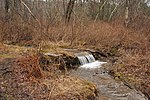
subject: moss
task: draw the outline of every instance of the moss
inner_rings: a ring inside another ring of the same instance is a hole
[[[114,76],[116,78],[114,79],[118,79],[122,77],[122,74],[118,72],[117,73],[116,72]]]
[[[117,49],[116,48],[112,48],[110,51],[110,55],[113,56],[117,53]]]

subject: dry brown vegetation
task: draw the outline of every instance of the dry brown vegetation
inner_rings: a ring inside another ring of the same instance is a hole
[[[91,83],[84,80],[79,79],[74,77],[67,76],[62,74],[64,72],[59,72],[58,69],[59,71],[58,67],[55,66],[55,64],[44,66],[46,67],[50,67],[48,68],[52,70],[44,70],[40,64],[40,57],[41,56],[33,54],[35,55],[30,55],[23,57],[19,58],[16,62],[17,66],[15,69],[16,74],[19,75],[18,80],[22,80],[20,81],[23,82],[25,87],[28,91],[27,93],[31,95],[32,96],[37,99],[46,98],[54,100],[60,100],[73,99],[77,99],[79,98],[85,100],[87,99],[88,100],[89,98],[94,99],[97,95],[96,87]],[[34,97],[36,94],[40,94],[42,96],[38,96]],[[31,88],[36,88],[33,90],[31,90]],[[29,84],[26,84],[26,82],[29,82]],[[31,86],[35,84],[37,85],[35,86]],[[44,88],[44,92],[42,92],[43,90]],[[28,85],[30,86],[25,86]],[[39,87],[41,88],[38,88]]]
[[[101,21],[97,22],[93,22],[89,21],[90,22],[79,23],[78,21],[75,23],[66,25],[63,23],[49,27],[49,30],[44,32],[45,29],[43,29],[44,34],[40,35],[41,29],[37,30],[28,26],[23,27],[26,29],[22,30],[19,30],[19,24],[17,29],[15,25],[15,30],[13,29],[14,25],[9,26],[11,25],[3,26],[6,28],[1,31],[3,33],[12,33],[13,30],[13,34],[9,35],[9,34],[2,35],[1,37],[3,42],[8,43],[10,42],[14,44],[23,45],[28,45],[39,46],[45,48],[45,46],[49,47],[51,50],[55,50],[58,46],[67,48],[71,47],[76,48],[90,48],[102,51],[108,55],[108,57],[112,57],[115,62],[113,69],[112,69],[116,74],[113,75],[118,77],[118,76],[123,80],[124,80],[134,87],[141,90],[141,91],[147,95],[149,95],[150,91],[149,93],[150,88],[149,83],[150,68],[149,61],[150,56],[149,49],[149,33],[148,35],[149,30],[147,29],[148,25],[146,25],[147,27],[142,28],[138,29],[137,26],[141,27],[137,22],[137,24],[136,28],[132,27],[128,28],[125,28],[120,22],[116,22],[108,23]],[[29,73],[29,76],[37,76],[37,75],[41,77],[42,75],[37,63],[34,63],[34,61],[32,61],[32,55],[30,58],[30,56],[22,60],[20,64],[25,67],[26,67],[26,72]],[[29,65],[28,63],[29,61],[33,62]],[[135,23],[132,24],[135,26]],[[22,65],[22,61],[24,62]],[[25,32],[22,34],[20,33]],[[47,42],[50,41],[50,43]],[[54,44],[56,45],[51,45]],[[36,60],[38,59],[37,57]]]
[[[73,18],[71,18],[69,23],[65,23],[63,19],[59,18],[60,16],[53,14],[52,18],[48,19],[46,23],[42,22],[42,18],[37,18],[41,24],[41,25],[33,18],[30,15],[30,20],[26,21],[20,15],[15,13],[9,20],[5,20],[4,14],[1,15],[0,26],[0,58],[14,58],[19,57],[17,60],[18,64],[17,68],[18,75],[27,79],[32,79],[38,81],[48,77],[56,74],[57,73],[52,74],[51,72],[56,71],[56,66],[58,65],[52,66],[48,66],[50,67],[54,67],[54,69],[52,68],[50,74],[43,71],[40,65],[39,56],[32,53],[41,51],[44,52],[49,49],[53,51],[60,52],[60,48],[89,48],[98,50],[106,54],[108,58],[113,65],[111,71],[114,76],[126,82],[130,85],[136,88],[141,90],[144,94],[150,97],[150,33],[150,22],[149,17],[144,16],[143,13],[141,13],[134,17],[127,27],[124,26],[124,19],[119,17],[118,16],[108,23],[104,20],[96,20],[94,15],[94,20],[88,19],[90,18],[81,14],[84,18],[80,17],[80,11],[79,15],[72,15]],[[62,96],[66,99],[66,95],[72,96],[70,88],[65,90],[68,92],[62,90],[61,85],[66,83],[71,84],[69,82],[73,82],[72,80],[68,82],[69,78],[61,78],[66,81],[60,85],[59,82],[53,81],[59,84],[61,93],[51,97],[55,99]],[[35,49],[33,49],[30,54],[27,54],[30,50],[25,47],[18,47],[20,46],[30,46]],[[80,96],[77,92],[77,97],[85,99],[84,93]],[[51,94],[46,94],[47,96],[52,95],[51,90],[49,90]],[[79,81],[83,85],[81,80],[73,79]],[[20,58],[20,54],[21,55],[25,56]],[[74,86],[77,86],[76,82]],[[95,91],[93,88],[91,91]],[[93,11],[90,16],[92,16]],[[85,92],[84,90],[80,92]],[[50,87],[50,89],[54,87]],[[40,16],[37,14],[38,17]]]
[[[20,100],[25,99],[33,99],[33,98],[37,100],[43,99],[50,100],[63,100],[76,99],[87,100],[96,98],[97,94],[97,91],[95,85],[93,85],[93,83],[88,82],[84,80],[79,79],[79,78],[67,76],[60,72],[52,70],[47,71],[43,70],[40,64],[40,60],[38,55],[34,54],[24,56],[14,59],[10,58],[4,59],[0,61],[0,88],[1,89],[0,98],[5,100],[10,99],[16,99]],[[56,66],[48,66],[46,67],[51,67],[51,69],[55,69]]]
[[[19,66],[20,66],[19,70],[16,72],[24,73],[26,78],[34,77],[37,78],[43,78],[42,70],[41,70],[39,61],[39,57],[36,55],[31,55],[27,56],[23,58],[18,59],[17,63],[18,65]]]

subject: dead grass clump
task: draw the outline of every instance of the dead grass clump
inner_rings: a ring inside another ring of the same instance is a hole
[[[17,69],[19,73],[23,75],[24,77],[28,78],[33,77],[38,78],[42,78],[43,76],[42,70],[41,70],[39,62],[39,57],[38,56],[34,54],[35,55],[28,55],[24,57],[18,58],[17,61],[17,65],[20,67]]]
[[[95,99],[97,95],[97,91],[95,85],[91,83],[84,80],[78,79],[79,78],[69,77],[65,77],[61,76],[55,83],[54,86],[53,91],[51,91],[51,96],[49,97],[53,100],[68,100],[72,99],[79,100],[77,99],[83,100],[87,100],[91,99],[93,100]]]

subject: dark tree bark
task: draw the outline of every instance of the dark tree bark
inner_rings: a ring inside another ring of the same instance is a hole
[[[66,22],[69,22],[71,17],[71,14],[73,10],[75,2],[75,0],[70,0],[67,7],[66,16]]]
[[[10,0],[6,0],[4,1],[5,9],[5,21],[7,22],[8,20],[8,23],[11,17],[11,8],[12,4],[11,6],[12,1]]]
[[[8,13],[10,9],[10,2],[9,1],[11,0],[5,0],[5,12]]]

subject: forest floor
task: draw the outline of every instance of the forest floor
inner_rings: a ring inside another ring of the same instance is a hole
[[[111,75],[114,76],[115,80],[111,77],[108,75],[103,75],[99,73],[104,72],[102,71],[92,71],[80,70],[73,70],[71,75],[63,72],[64,71],[59,70],[57,65],[51,67],[49,71],[46,71],[41,68],[39,64],[39,57],[35,54],[38,52],[36,48],[13,45],[0,44],[0,86],[1,84],[0,93],[0,98],[2,98],[2,100],[12,99],[12,100],[17,98],[18,100],[31,99],[35,98],[33,99],[66,100],[72,100],[77,99],[86,100],[94,100],[99,97],[104,99],[105,100],[111,99],[114,100],[117,98],[119,98],[123,99],[128,98],[134,100],[145,100],[143,96],[138,94],[142,94],[140,93],[135,91],[134,89],[137,84],[136,81],[133,85],[133,81],[127,80],[128,76],[125,77],[126,74],[121,74],[121,69],[116,71],[116,69],[117,65],[114,69],[115,64],[111,64],[106,67],[104,71],[106,71],[110,72]],[[57,51],[61,52],[59,47],[53,45],[51,49],[51,51]],[[148,94],[149,93],[148,85],[146,88],[146,89],[141,87],[142,91],[143,92]],[[142,81],[149,81],[146,79],[142,78]],[[46,50],[48,49],[41,50],[45,52],[48,51]],[[149,76],[144,76],[144,75],[141,77],[145,77],[149,78]],[[146,83],[145,82],[145,86],[150,84]],[[119,80],[123,80],[122,84]],[[107,59],[111,59],[113,58],[109,58]],[[98,70],[102,70],[104,69],[100,69]],[[117,80],[118,82],[114,81]]]

